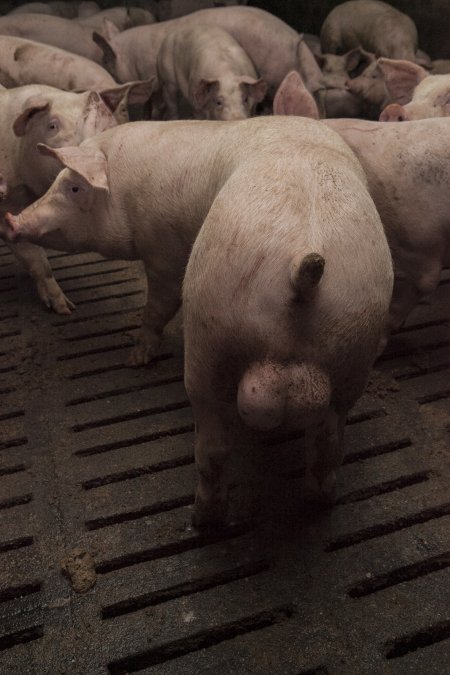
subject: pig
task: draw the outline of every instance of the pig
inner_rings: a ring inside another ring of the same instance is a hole
[[[337,469],[343,458],[343,434],[346,415],[364,389],[386,321],[392,286],[392,262],[381,222],[367,189],[364,173],[347,145],[321,123],[305,120],[291,126],[288,118],[278,118],[284,134],[275,133],[274,119],[266,118],[245,142],[246,158],[226,181],[213,203],[195,241],[186,271],[183,287],[183,317],[185,340],[185,384],[195,417],[195,459],[199,474],[193,522],[199,528],[223,522],[227,508],[226,460],[233,450],[231,432],[245,425],[259,434],[274,430],[289,432],[305,429],[306,496],[329,502],[334,500]]]
[[[155,23],[156,20],[152,13],[140,7],[128,7],[113,7],[90,16],[84,17],[77,17],[73,20],[83,25],[88,26],[100,32],[104,29],[104,21],[109,20],[121,31],[139,25],[147,25]]]
[[[386,88],[384,75],[375,58],[363,71],[362,73],[354,78],[347,80],[346,87],[349,92],[354,96],[359,103],[360,111],[362,117],[372,120],[378,120],[382,110],[390,103],[390,97]],[[339,115],[334,115],[334,117],[339,117]]]
[[[380,121],[407,121],[435,117],[444,117],[450,115],[450,75],[429,75],[427,70],[416,64],[407,61],[399,60],[379,59],[378,63],[384,75],[386,87],[392,102],[381,112]]]
[[[199,119],[222,120],[232,120],[243,119],[252,115],[257,104],[263,100],[267,91],[265,80],[259,79],[252,62],[236,40],[227,32],[215,26],[202,26],[201,24],[193,28],[189,27],[172,31],[162,43],[157,60],[157,76],[166,110],[166,119],[177,119],[181,116],[178,101],[180,94],[182,99],[181,110],[184,102],[188,104],[188,111]]]
[[[379,352],[383,350],[390,332],[397,330],[401,327],[414,307],[438,287],[442,268],[450,265],[450,153],[450,120],[440,118],[414,121],[406,125],[399,125],[361,120],[325,120],[327,125],[342,136],[357,156],[366,174],[370,192],[381,218],[393,258],[395,277],[387,331],[380,341]],[[318,111],[312,98],[297,73],[291,73],[280,88],[274,102],[274,114],[303,115],[317,119]]]
[[[103,55],[101,50],[92,40],[93,30],[87,26],[84,26],[65,18],[50,15],[36,14],[20,14],[0,17],[0,35],[10,35],[49,44],[90,59],[101,64]]]
[[[358,75],[375,57],[358,46],[343,55],[327,54],[314,55],[322,71],[323,81],[326,88],[325,101],[326,117],[356,117],[360,115],[362,110],[362,103],[347,86],[347,82]]]
[[[149,100],[155,85],[154,81],[140,81],[117,85],[108,72],[99,65],[85,58],[51,46],[15,37],[3,36],[0,54],[0,82],[8,87],[13,87],[36,83],[49,85],[60,89],[77,91],[94,90],[99,92],[101,97],[113,113],[119,123],[129,122],[128,105],[138,104],[143,105]]]
[[[53,46],[13,36],[2,36],[0,54],[0,82],[8,87],[12,87],[36,83],[49,85],[65,90],[80,90],[110,88],[116,86],[116,82],[106,70],[97,63],[78,55]]]
[[[8,15],[28,13],[37,13],[48,14],[56,16],[60,16],[66,18],[73,18],[77,16],[86,17],[94,14],[100,11],[100,7],[96,2],[86,1],[77,2],[72,0],[68,1],[54,1],[47,3],[33,2],[24,4],[10,11]]]
[[[412,19],[390,5],[379,0],[349,0],[334,7],[323,22],[320,36],[323,53],[344,53],[348,50],[360,46],[378,56],[384,56],[389,58],[415,60],[418,43],[417,29]]]
[[[150,79],[156,75],[156,64],[158,52],[163,41],[170,31],[183,27],[195,27],[200,24],[219,27],[227,31],[241,45],[252,61],[260,77],[268,83],[270,97],[274,95],[276,90],[288,71],[292,69],[299,69],[310,91],[317,93],[324,89],[321,71],[312,54],[300,34],[276,17],[255,7],[219,7],[215,9],[206,9],[172,20],[150,26],[141,26],[111,35],[108,39],[94,32],[94,39],[104,50],[103,64],[117,81],[122,82],[140,79]]]
[[[271,178],[272,163],[265,164],[271,156],[279,158],[279,172],[289,177],[291,165],[288,159],[297,147],[294,137],[302,128],[307,137],[321,127],[295,120],[280,118],[254,118],[230,122],[193,121],[173,122],[137,122],[112,129],[85,142],[77,148],[51,149],[40,145],[40,151],[58,160],[63,169],[46,195],[19,215],[7,217],[7,235],[11,240],[24,239],[62,250],[95,250],[107,257],[143,260],[148,281],[148,293],[141,332],[128,361],[129,365],[141,365],[149,362],[158,349],[163,328],[176,312],[181,302],[181,284],[192,245],[214,201],[230,179],[246,183],[259,180],[254,171],[259,156],[258,172],[267,178],[267,194],[271,195],[278,171]],[[362,196],[358,204],[364,219],[360,235],[366,239],[366,229],[375,217],[373,204],[367,201],[361,179]],[[344,144],[338,144],[342,149],[342,162],[347,157],[356,169],[357,165]],[[379,273],[390,275],[388,263],[380,262]],[[369,273],[362,284],[375,288]],[[371,340],[378,337],[378,328],[374,332],[370,329]],[[129,167],[126,172],[115,169],[125,164]],[[289,185],[294,185],[297,179],[290,176]],[[326,132],[326,137],[336,141],[333,134]],[[130,199],[130,193],[139,195],[139,199]],[[299,156],[305,155],[300,143]],[[284,161],[288,161],[289,170],[284,169]],[[374,251],[373,262],[379,262]],[[304,194],[296,188],[296,195]],[[364,348],[364,359],[369,352]],[[80,208],[84,219],[79,218]]]
[[[116,122],[111,112],[97,92],[87,92],[82,94],[63,92],[55,88],[39,85],[32,85],[0,91],[0,115],[2,134],[2,154],[1,169],[3,176],[3,184],[8,191],[7,196],[0,205],[1,222],[6,211],[18,212],[47,189],[55,175],[55,163],[40,155],[35,147],[38,142],[44,142],[54,147],[66,143],[78,143],[96,133],[114,126]],[[36,283],[39,296],[46,305],[61,314],[69,314],[74,306],[65,296],[55,280],[43,249],[27,241],[12,246],[13,252],[23,264]]]

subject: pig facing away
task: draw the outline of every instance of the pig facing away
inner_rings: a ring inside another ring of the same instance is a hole
[[[330,12],[323,23],[320,36],[323,53],[344,53],[353,48],[360,46],[378,56],[383,56],[396,59],[404,59],[415,60],[418,43],[417,29],[413,21],[407,16],[390,5],[379,0],[349,0],[338,5]]]
[[[7,196],[0,205],[0,218],[2,223],[6,211],[19,212],[49,187],[59,167],[54,161],[41,155],[37,149],[37,143],[43,142],[53,147],[67,143],[75,144],[116,124],[114,117],[98,93],[88,92],[82,94],[63,92],[55,88],[39,85],[33,85],[0,91],[0,119],[1,135],[3,184],[7,190]],[[65,296],[55,280],[43,249],[31,243],[21,242],[10,246],[13,252],[23,264],[36,283],[39,296],[47,306],[62,314],[70,313],[73,305]],[[3,224],[0,230],[3,234]]]
[[[386,124],[361,120],[326,120],[325,124],[341,135],[357,156],[366,174],[370,193],[380,215],[393,258],[395,275],[392,301],[390,305],[388,331],[398,330],[416,305],[438,287],[442,268],[450,264],[450,120],[440,118],[420,120],[405,124]],[[292,114],[318,118],[318,112],[311,96],[302,83],[297,73],[291,73],[280,88],[274,103],[274,114]],[[388,338],[388,332],[379,346],[381,352]]]
[[[165,119],[177,119],[183,116],[183,103],[188,106],[188,117],[194,116],[198,119],[223,120],[231,120],[244,119],[252,114],[257,104],[264,99],[267,89],[266,83],[258,77],[252,62],[236,40],[227,32],[215,26],[199,26],[194,28],[190,27],[172,31],[164,40],[159,51],[157,62],[157,75],[165,108]],[[181,106],[177,105],[180,94],[182,99]]]
[[[129,360],[130,365],[146,364],[154,357],[165,325],[173,317],[180,305],[182,279],[192,245],[214,199],[226,180],[242,162],[246,163],[250,153],[266,158],[264,146],[267,137],[280,136],[280,144],[293,123],[293,130],[305,128],[302,120],[286,120],[271,118],[255,118],[236,122],[214,122],[202,121],[135,123],[117,127],[85,142],[80,147],[55,150],[41,148],[42,152],[52,155],[66,169],[61,172],[47,194],[18,217],[8,219],[11,238],[22,237],[57,249],[71,251],[80,250],[97,251],[106,257],[143,260],[148,280],[148,293],[141,332]]]
[[[392,268],[389,250],[377,212],[368,192],[364,173],[345,143],[319,123],[290,125],[288,118],[279,118],[285,130],[283,136],[269,134],[271,123],[247,140],[247,158],[235,170],[217,196],[193,246],[184,281],[185,385],[194,410],[196,426],[195,453],[199,473],[194,522],[199,526],[223,519],[227,504],[226,461],[231,449],[230,432],[242,421],[255,431],[306,429],[306,488],[320,498],[334,498],[335,472],[343,457],[343,430],[347,412],[362,393],[385,326],[392,287]]]
[[[117,34],[108,40],[101,36],[94,34],[94,38],[103,49],[105,55],[103,64],[117,81],[125,82],[132,80],[152,78],[155,74],[157,57],[161,44],[170,31],[183,27],[195,27],[200,24],[219,27],[227,31],[241,45],[252,61],[259,75],[268,83],[269,91],[272,96],[288,71],[298,69],[304,79],[309,90],[315,93],[323,88],[320,69],[313,55],[300,34],[278,18],[258,8],[237,6],[202,10],[173,20],[150,26],[139,26]]]
[[[450,74],[429,75],[428,71],[416,64],[402,60],[379,59],[378,64],[382,71],[384,76],[386,88],[389,94],[391,102],[382,112],[380,116],[380,121],[405,121],[416,120],[434,117],[443,117],[450,116]]]

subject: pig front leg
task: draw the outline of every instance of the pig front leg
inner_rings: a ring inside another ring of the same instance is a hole
[[[225,518],[227,510],[228,494],[228,487],[225,475],[226,460],[228,455],[228,443],[223,423],[217,414],[203,410],[200,416],[194,407],[196,424],[195,445],[195,459],[199,477],[195,499],[195,508],[192,520],[194,526],[200,529],[215,524],[221,523]]]
[[[65,295],[55,279],[45,252],[43,248],[34,244],[27,242],[22,242],[15,244],[6,242],[13,253],[20,261],[23,265],[28,273],[34,280],[36,284],[39,297],[48,308],[52,308],[57,314],[69,314],[76,307]]]
[[[159,348],[164,328],[177,312],[181,303],[181,292],[182,280],[173,274],[156,274],[146,267],[146,273],[148,285],[146,305],[144,309],[142,325],[135,345],[127,361],[127,365],[133,367],[147,365],[155,356]]]
[[[162,90],[162,97],[164,104],[164,109],[163,118],[166,120],[179,120],[179,113],[177,99],[178,95],[178,91],[176,86],[168,83],[164,83]]]
[[[330,504],[334,502],[336,495],[336,471],[342,463],[344,446],[343,438],[346,415],[330,409],[325,419],[322,423],[308,427],[305,432],[306,466],[304,485],[304,492],[306,500],[317,501]]]

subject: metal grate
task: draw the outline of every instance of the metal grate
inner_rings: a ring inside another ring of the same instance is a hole
[[[155,366],[134,371],[123,366],[145,297],[140,265],[105,260],[96,255],[52,254],[51,263],[65,291],[77,305],[77,311],[67,318],[44,312],[38,305],[29,281],[18,271],[7,248],[0,248],[0,672],[4,675],[151,673],[155,675],[211,673],[311,675],[422,673],[444,675],[450,662],[450,270],[444,271],[442,282],[431,303],[421,305],[392,343],[375,370],[367,392],[351,414],[347,427],[346,459],[339,475],[339,499],[332,511],[308,511],[302,503],[299,486],[303,471],[300,437],[270,437],[261,442],[242,437],[231,467],[233,521],[226,529],[202,536],[189,526],[195,485],[192,415],[183,386],[181,327],[174,321]],[[77,547],[93,555],[97,582],[87,594],[76,594],[61,573],[60,560]]]

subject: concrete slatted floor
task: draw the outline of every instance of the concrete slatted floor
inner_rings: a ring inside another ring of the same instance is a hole
[[[146,293],[140,265],[104,260],[96,255],[51,254],[52,266],[66,293],[78,306],[68,318],[49,313],[39,305],[32,286],[4,246],[0,256],[0,671],[4,675],[103,674],[111,673],[193,674],[326,675],[375,673],[445,675],[450,669],[450,270],[444,271],[441,285],[430,303],[419,306],[376,367],[367,392],[350,415],[346,433],[346,458],[339,475],[339,499],[332,511],[314,511],[301,504],[302,438],[240,439],[240,450],[231,462],[232,520],[228,528],[202,536],[189,526],[196,478],[193,460],[193,419],[183,384],[181,331],[174,321],[154,366],[136,370],[124,366]],[[94,556],[96,585],[85,594],[77,594],[61,571],[60,560],[77,547]]]

